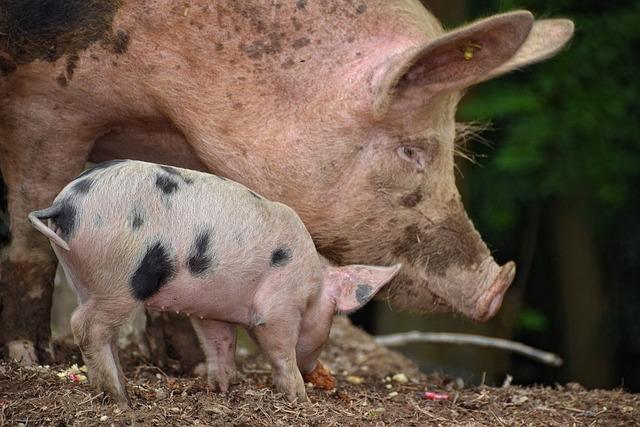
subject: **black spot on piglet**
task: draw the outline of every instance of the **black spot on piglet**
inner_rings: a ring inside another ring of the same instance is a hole
[[[134,206],[131,210],[129,214],[129,224],[132,230],[136,230],[140,228],[144,223],[144,219],[142,209],[140,206]]]
[[[52,215],[48,217],[52,220],[56,227],[56,231],[64,241],[68,241],[72,236],[77,224],[77,210],[71,199],[67,197],[56,202]]]
[[[158,242],[149,246],[131,278],[131,286],[134,298],[138,300],[143,300],[148,298],[155,294],[158,290],[174,277],[176,273],[176,263],[172,258],[166,246],[162,242]]]
[[[60,230],[59,234],[63,239],[68,241],[72,235],[76,227],[77,217],[77,211],[75,205],[68,199],[63,199],[60,203],[60,212],[55,221]]]
[[[356,299],[359,304],[363,304],[367,302],[370,297],[372,292],[372,288],[370,285],[366,284],[358,284],[356,291]]]
[[[160,165],[159,167],[164,171],[170,174],[178,176],[180,175],[180,172],[173,167],[164,165]]]
[[[157,174],[155,184],[158,189],[159,189],[166,195],[170,195],[175,192],[178,188],[178,183],[176,180],[169,176],[161,174]]]
[[[210,253],[211,230],[204,230],[197,233],[195,237],[194,242],[189,252],[189,255],[187,261],[187,266],[192,275],[196,276],[200,276],[208,269],[212,267],[214,259]]]
[[[189,177],[185,177],[179,170],[173,167],[169,166],[161,165],[160,168],[167,173],[171,175],[173,175],[180,178],[185,184],[192,184],[193,180]]]
[[[144,224],[144,221],[142,217],[138,215],[135,215],[132,219],[131,225],[134,230],[138,229],[140,227]]]
[[[284,266],[289,263],[292,257],[292,252],[287,246],[283,246],[276,249],[272,252],[271,259],[271,266],[276,267],[280,267]]]
[[[85,179],[78,180],[72,185],[71,190],[74,192],[81,194],[87,194],[93,185],[94,183],[93,179],[89,178],[85,178]]]
[[[112,160],[99,163],[88,169],[87,169],[80,174],[77,178],[80,178],[88,175],[93,173],[94,172],[99,170],[108,168],[119,164],[127,162],[127,160],[125,159],[114,159],[116,160]]]

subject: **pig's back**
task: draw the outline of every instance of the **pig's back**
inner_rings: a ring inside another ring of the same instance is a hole
[[[214,175],[135,161],[125,161],[104,167],[100,165],[69,184],[55,201],[72,206],[76,217],[66,223],[74,224],[67,240],[71,249],[69,256],[71,263],[84,266],[84,280],[93,282],[122,281],[130,282],[142,260],[150,253],[161,260],[168,260],[172,267],[174,281],[212,280],[232,286],[247,286],[251,283],[257,283],[277,250],[308,253],[314,249],[311,239],[298,217],[288,207],[265,199],[239,184]]]

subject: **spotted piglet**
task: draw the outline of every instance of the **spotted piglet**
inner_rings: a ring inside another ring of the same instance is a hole
[[[71,320],[74,337],[82,352],[92,384],[126,407],[128,400],[115,344],[116,331],[141,303],[151,310],[170,310],[190,316],[207,358],[209,384],[224,392],[235,375],[235,325],[242,325],[253,336],[272,365],[275,387],[290,400],[307,400],[302,375],[314,371],[322,347],[326,340],[335,311],[349,312],[362,306],[399,271],[400,266],[380,267],[357,265],[333,267],[319,256],[305,227],[294,211],[283,204],[267,200],[239,184],[214,175],[137,161],[111,161],[87,170],[62,190],[51,207],[28,214],[32,224],[49,239],[69,281],[75,289],[79,302]]]

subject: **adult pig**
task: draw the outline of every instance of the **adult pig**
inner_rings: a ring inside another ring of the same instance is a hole
[[[333,267],[317,254],[311,237],[294,211],[283,204],[269,201],[241,185],[214,175],[142,162],[127,161],[98,166],[65,187],[49,208],[31,213],[28,218],[36,228],[47,236],[80,302],[71,319],[72,332],[88,367],[90,380],[98,390],[108,392],[122,405],[127,402],[122,370],[118,361],[115,343],[117,328],[128,319],[137,306],[143,304],[149,309],[174,311],[190,316],[207,358],[209,381],[225,391],[234,375],[235,323],[244,326],[256,340],[272,365],[275,386],[291,400],[307,400],[302,374],[309,374],[316,368],[317,358],[328,337],[332,318],[337,311],[350,312],[363,305],[399,271],[400,265],[381,267],[357,265]]]
[[[514,275],[514,263],[498,266],[465,214],[454,180],[455,109],[463,91],[471,85],[555,54],[574,32],[570,20],[536,20],[526,11],[496,15],[449,32],[416,0],[175,1],[165,0],[52,0],[44,2],[10,0],[0,5],[0,167],[7,186],[12,239],[1,260],[2,338],[8,356],[28,363],[47,353],[49,338],[48,318],[55,259],[45,240],[25,220],[27,213],[50,205],[56,194],[82,170],[85,161],[127,157],[210,171],[240,182],[268,197],[291,206],[301,216],[320,253],[336,263],[403,264],[403,269],[387,289],[394,306],[421,311],[454,309],[478,321],[494,316]]]

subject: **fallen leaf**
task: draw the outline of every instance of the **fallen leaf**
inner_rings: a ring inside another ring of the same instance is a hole
[[[303,375],[303,379],[305,383],[312,383],[316,387],[325,390],[330,390],[336,388],[336,383],[335,379],[331,374],[331,373],[322,363],[318,362],[315,368],[311,373]]]

